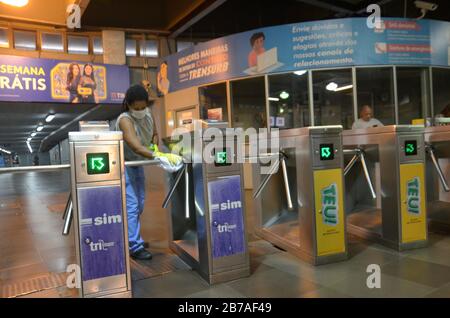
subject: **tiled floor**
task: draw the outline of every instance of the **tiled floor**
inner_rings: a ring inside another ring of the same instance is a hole
[[[139,271],[139,267],[133,271],[133,296],[138,297],[338,297],[450,297],[450,234],[430,233],[430,242],[427,248],[398,253],[385,247],[363,241],[354,237],[349,237],[349,247],[350,257],[348,261],[314,267],[254,236],[252,229],[253,223],[253,212],[249,193],[247,193],[247,224],[250,240],[251,276],[226,283],[210,286],[195,272],[184,266],[177,259],[173,269],[157,275],[152,272]],[[69,178],[68,173],[34,173],[10,175],[0,175],[0,287],[26,280],[43,274],[64,272],[67,266],[75,261],[73,230],[68,237],[62,236],[62,213],[67,199]],[[164,192],[154,180],[163,177],[154,167],[147,170],[148,182],[147,206],[142,218],[143,237],[157,255],[171,254],[167,246],[167,212],[161,208]],[[28,294],[22,297],[76,297],[76,291],[58,286]],[[366,269],[369,264],[378,264],[381,269],[381,289],[368,289],[366,283],[368,276]],[[174,255],[164,259],[174,262]],[[153,262],[163,259],[155,256]]]

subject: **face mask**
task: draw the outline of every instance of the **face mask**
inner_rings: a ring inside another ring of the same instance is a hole
[[[130,109],[130,111],[129,111],[131,116],[132,116],[136,119],[141,119],[145,118],[145,117],[147,113],[147,109],[141,110],[139,111]]]

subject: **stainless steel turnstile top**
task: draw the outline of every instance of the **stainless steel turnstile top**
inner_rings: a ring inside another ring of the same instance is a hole
[[[374,127],[362,129],[344,130],[343,132],[343,136],[350,136],[365,135],[372,134],[395,133],[421,133],[425,129],[423,125],[392,125],[388,126]]]
[[[333,134],[341,132],[344,128],[340,125],[331,125],[329,126],[315,126],[309,127],[297,128],[282,130],[279,133],[280,137],[300,136],[309,135],[319,135],[328,133]]]
[[[425,128],[425,141],[430,143],[435,142],[441,142],[450,141],[450,126],[432,126],[434,127],[429,127]]]

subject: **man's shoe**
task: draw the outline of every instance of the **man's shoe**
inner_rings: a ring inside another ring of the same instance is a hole
[[[141,250],[134,252],[130,253],[132,258],[139,260],[148,260],[152,259],[152,254],[146,250],[145,249],[141,249]]]

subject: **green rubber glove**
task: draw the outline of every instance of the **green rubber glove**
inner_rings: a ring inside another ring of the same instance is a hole
[[[179,156],[175,154],[169,153],[164,153],[160,152],[157,145],[155,144],[153,144],[149,146],[150,151],[152,151],[155,158],[162,157],[163,157],[167,158],[170,164],[173,165],[177,165],[182,161],[182,157]]]
[[[178,165],[182,161],[182,157],[179,156],[175,154],[169,153],[163,153],[159,152],[158,155],[158,157],[163,157],[167,158],[170,164],[175,166]]]

